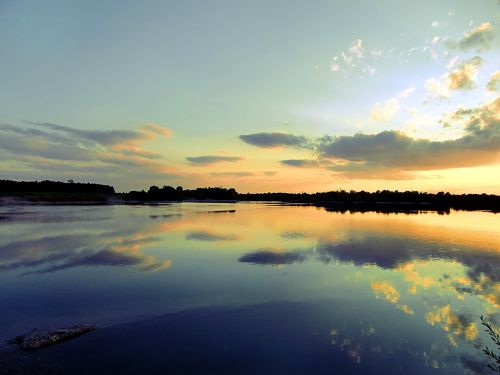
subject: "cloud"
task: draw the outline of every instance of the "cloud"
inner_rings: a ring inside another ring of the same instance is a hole
[[[459,64],[457,68],[448,73],[445,74],[438,79],[434,78],[427,80],[425,85],[430,97],[443,98],[448,98],[453,90],[466,90],[473,89],[476,85],[475,79],[479,69],[483,62],[483,59],[479,56],[475,56]],[[450,69],[457,65],[458,59],[454,57],[447,66]]]
[[[428,79],[425,84],[425,87],[430,97],[440,98],[438,99],[449,98],[450,94],[449,84],[446,79],[446,74],[439,79],[433,78]]]
[[[495,32],[492,26],[488,21],[464,33],[464,37],[458,42],[459,47],[463,50],[467,51],[473,49],[480,51],[489,50],[491,47],[492,42],[495,37]]]
[[[317,160],[305,159],[289,159],[287,160],[281,160],[280,162],[285,165],[289,166],[298,167],[314,167],[318,166],[318,164]]]
[[[345,76],[348,71],[359,72],[361,77],[367,75],[371,76],[375,74],[376,70],[372,65],[365,61],[365,51],[362,39],[357,39],[352,42],[347,50],[342,51],[333,57],[333,61],[329,65],[331,71],[336,72],[343,71]],[[368,54],[368,58],[377,58],[381,57],[383,53],[382,50],[375,49],[371,49]]]
[[[93,155],[87,150],[79,147],[69,142],[66,144],[61,141],[54,141],[54,137],[34,136],[23,136],[21,130],[15,131],[10,128],[0,125],[0,148],[13,154],[17,154],[23,156],[39,156],[44,158],[65,161],[89,161],[95,159]]]
[[[415,90],[415,89],[414,85],[403,90],[397,94],[397,97],[400,98],[408,98]]]
[[[336,63],[331,63],[330,66],[330,70],[334,72],[336,72],[340,70],[340,65]]]
[[[161,135],[165,137],[171,137],[172,133],[171,129],[166,128],[154,123],[149,123],[142,126],[141,125],[141,129],[145,132],[147,132]]]
[[[276,171],[264,171],[264,173],[263,171],[264,175],[269,176],[274,176],[278,174],[278,172]]]
[[[459,58],[460,57],[456,56],[450,60],[447,66],[448,71],[449,70],[453,68],[459,61]]]
[[[144,179],[149,180],[153,178],[176,178],[180,175],[171,168],[161,162],[162,155],[156,152],[141,149],[141,143],[159,136],[170,135],[170,131],[155,124],[140,125],[136,130],[109,130],[89,131],[46,122],[27,122],[22,126],[7,124],[0,124],[0,149],[6,153],[6,158],[10,164],[17,163],[17,168],[10,178],[16,178],[22,174],[26,175],[31,171],[32,178],[46,178],[49,171],[58,171],[68,178],[98,178],[110,181],[108,177],[113,176],[113,182],[117,181],[119,176],[126,176],[126,180],[130,181],[133,175],[135,180]]]
[[[245,177],[254,176],[254,173],[250,172],[214,172],[210,173],[212,176],[221,177]]]
[[[295,147],[305,147],[307,143],[307,138],[290,134],[277,132],[273,132],[269,133],[257,133],[245,135],[240,135],[239,138],[246,143],[259,147],[265,148],[284,147],[282,146]]]
[[[500,89],[500,71],[497,71],[493,73],[488,81],[486,86],[488,91],[499,91]]]
[[[205,156],[191,157],[187,157],[185,158],[190,164],[200,166],[204,166],[218,163],[223,162],[236,162],[241,160],[244,158],[233,156],[223,156],[211,155],[207,155]]]
[[[371,114],[371,119],[374,121],[388,121],[392,119],[399,110],[401,106],[400,101],[396,98],[391,98],[381,103],[377,103],[372,109]]]
[[[475,88],[475,78],[477,74],[479,68],[483,62],[483,58],[476,56],[464,62],[456,69],[451,72],[448,76],[448,86],[451,90],[470,89]]]
[[[405,99],[409,97],[414,91],[415,87],[412,86],[405,89],[400,92],[394,97],[387,100],[381,103],[376,103],[371,112],[371,119],[374,121],[388,121],[392,119],[401,107],[401,99]]]
[[[281,132],[277,138],[274,133],[261,133],[251,142],[262,147],[277,144],[303,148],[315,152],[317,166],[331,171],[346,178],[362,178],[377,179],[381,178],[402,179],[412,179],[415,175],[409,172],[479,166],[492,164],[499,161],[500,151],[500,97],[474,108],[460,108],[440,122],[445,125],[453,122],[463,126],[463,135],[459,138],[440,141],[422,138],[414,138],[401,131],[389,130],[374,134],[357,133],[351,136],[326,136],[308,139],[302,136],[292,136],[291,140],[283,141]],[[300,167],[311,166],[315,163],[313,159],[291,159],[281,161],[282,164]]]
[[[463,121],[465,125],[463,136],[455,140],[437,141],[426,139],[415,139],[399,131],[384,131],[377,134],[363,134],[359,133],[351,136],[330,137],[326,136],[319,140],[317,147],[317,151],[320,156],[337,162],[332,164],[331,169],[346,172],[350,170],[357,171],[361,169],[372,170],[378,168],[386,168],[405,171],[418,170],[443,169],[491,164],[499,160],[500,144],[500,97],[477,108],[457,110],[450,118],[454,121]]]
[[[364,55],[364,50],[362,44],[362,40],[360,39],[356,39],[351,45],[349,49],[349,52],[357,57],[358,59],[363,57]]]
[[[47,122],[28,122],[28,124],[34,125],[60,132],[62,132],[82,140],[92,141],[102,145],[112,145],[134,140],[141,139],[145,136],[142,132],[131,130],[92,130],[92,131],[73,128]]]

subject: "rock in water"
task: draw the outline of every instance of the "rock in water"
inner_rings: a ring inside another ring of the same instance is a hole
[[[20,349],[28,351],[39,349],[39,348],[56,344],[66,341],[95,330],[95,325],[78,325],[69,328],[61,329],[42,330],[34,329],[27,334],[18,336],[8,341],[8,343],[19,346]]]

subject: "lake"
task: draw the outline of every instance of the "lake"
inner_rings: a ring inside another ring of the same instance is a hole
[[[405,213],[339,213],[316,207],[273,203],[182,203],[150,205],[71,206],[0,206],[0,341],[36,328],[60,327],[94,322],[99,329],[74,340],[24,355],[13,361],[43,373],[94,374],[215,373],[470,374],[487,372],[487,360],[481,350],[486,345],[493,346],[478,319],[483,315],[498,326],[500,322],[500,222],[498,214],[466,211]],[[13,356],[5,344],[0,356]]]

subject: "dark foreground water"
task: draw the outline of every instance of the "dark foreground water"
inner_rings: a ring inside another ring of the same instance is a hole
[[[418,214],[336,213],[313,207],[247,203],[228,204],[185,203],[153,206],[18,206],[0,207],[0,342],[34,328],[64,327],[75,324],[96,323],[98,330],[69,342],[27,354],[0,345],[0,373],[81,374],[252,373],[409,374],[480,374],[489,372],[481,348],[491,344],[478,319],[483,314],[495,324],[500,324],[500,216],[485,212],[422,213]]]

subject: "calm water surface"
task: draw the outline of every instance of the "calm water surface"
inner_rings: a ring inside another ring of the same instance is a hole
[[[37,357],[51,362],[65,373],[246,373],[381,373],[436,374],[483,373],[487,371],[481,348],[490,343],[479,322],[481,314],[500,324],[500,216],[485,212],[422,213],[418,214],[338,213],[311,207],[248,203],[226,204],[181,203],[152,206],[0,206],[0,341],[31,329],[94,322],[100,329],[76,340],[36,352]]]

